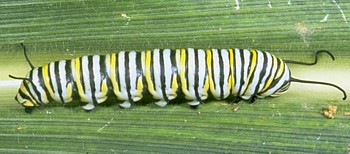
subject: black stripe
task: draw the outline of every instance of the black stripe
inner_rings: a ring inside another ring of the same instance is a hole
[[[129,57],[129,54],[132,52],[126,52],[124,53],[125,57],[125,62],[124,64],[125,68],[125,72],[126,86],[128,97],[130,103],[134,103],[133,102],[130,91],[131,90],[130,75]],[[134,65],[133,63],[132,65]]]
[[[231,94],[233,94],[233,92],[235,89],[235,85],[237,84],[236,69],[237,69],[236,66],[236,57],[235,52],[236,54],[236,49],[234,48],[232,53],[233,57],[233,69],[232,73],[233,79],[234,81],[232,82],[234,82],[231,90]]]
[[[190,87],[189,82],[188,72],[190,71],[188,71],[189,67],[188,64],[189,66],[188,62],[189,58],[188,49],[184,49],[185,51],[185,59],[186,57],[185,62],[185,67],[184,72],[185,70],[184,74],[185,72],[185,78],[186,82],[185,80],[187,86],[187,90],[189,90],[189,85]]]
[[[119,70],[119,53],[117,54],[115,54],[115,61],[116,59],[115,66],[115,79],[112,80],[116,80],[117,85],[119,89],[119,92],[121,88],[120,84],[120,80],[119,75],[120,75]]]
[[[88,56],[88,63],[89,79],[91,91],[92,101],[95,103],[97,103],[96,97],[95,95],[96,91],[94,78],[96,77],[94,75],[93,64],[94,66],[93,61],[93,56]]]
[[[106,57],[105,55],[100,55],[99,58],[99,65],[100,71],[99,69],[100,73],[101,78],[100,76],[101,80],[100,81],[100,88],[102,92],[102,87],[103,81],[108,79],[108,73],[107,75],[106,65],[105,61]]]
[[[100,70],[101,78],[104,79],[107,77],[107,73],[106,69],[105,60],[106,59],[105,55],[100,55],[99,58],[99,66]]]
[[[143,77],[142,63],[141,60],[141,54],[140,52],[136,52],[136,61],[137,77],[135,82],[136,88],[137,86],[138,80],[140,77],[143,85],[142,94],[144,91],[145,86],[147,86],[147,84],[145,84],[145,83],[142,77]]]
[[[280,66],[281,64],[284,65],[283,63],[284,63],[282,59],[278,58],[277,58],[279,63],[278,64],[278,69],[277,73],[283,68],[281,67]],[[275,80],[282,78],[284,73],[285,73],[286,69],[285,70],[286,67],[285,66],[283,67],[285,69],[283,69],[280,77]]]
[[[37,88],[37,86],[32,84],[32,89],[33,89],[35,94],[38,98],[39,99],[38,102],[41,103],[43,102],[41,98],[41,95]],[[30,80],[33,80],[33,71],[30,71]]]
[[[107,87],[110,85],[110,81],[108,76],[106,64],[106,56],[104,55],[100,55],[99,58],[100,58],[99,65],[100,71],[99,69],[100,73],[100,92],[102,92],[103,81],[106,81]],[[106,92],[107,96],[106,97],[110,96],[108,94],[108,93],[110,89],[108,87]]]
[[[23,85],[24,85],[25,88],[31,97],[31,98],[35,99],[34,100],[38,105],[42,103],[34,97],[35,93],[34,95],[30,90],[29,85],[28,87],[28,83],[31,84],[30,82],[24,81]],[[29,98],[32,102],[33,100],[32,101],[29,97],[28,100]],[[32,80],[31,77],[30,80]],[[33,85],[32,87],[34,87]],[[37,94],[36,96],[38,96]],[[40,97],[39,98],[40,100]],[[34,105],[34,102],[33,103]]]
[[[199,87],[199,60],[198,51],[199,53],[198,49],[195,49],[194,54],[195,54],[194,58],[195,62],[195,78],[194,82],[195,81],[194,85],[195,91],[195,95],[197,99],[197,100],[201,102],[202,101],[199,95],[198,89]]]
[[[254,54],[250,53],[250,59],[251,63],[249,64],[249,68],[250,68],[248,72],[248,76],[249,75],[250,69],[253,69],[250,79],[246,88],[244,91],[244,93],[246,92],[248,88],[251,84],[255,78],[255,76],[254,76],[258,63],[258,54],[256,51],[256,64],[254,68],[251,68],[253,62],[253,61],[252,57],[253,59],[253,55]]]
[[[29,96],[25,94],[24,93],[22,90],[19,90],[18,93],[23,99],[26,99],[32,101],[34,100],[31,100]],[[18,101],[17,95],[15,98],[16,101]],[[27,87],[26,89],[28,90]],[[24,82],[23,84],[25,84]],[[25,87],[26,87],[26,86],[25,85]],[[30,93],[30,95],[31,95],[31,94]],[[33,104],[34,104],[34,103],[33,102]]]
[[[83,70],[83,58],[81,57],[79,58],[80,64],[80,68],[79,73],[80,71],[80,81],[82,86],[82,90],[84,94],[85,92],[85,88],[86,90],[85,84]]]
[[[159,66],[155,66],[153,62],[154,60],[154,51],[151,51],[150,66],[150,75],[153,86],[153,89],[151,90],[155,90],[156,86],[155,88],[156,83],[155,85],[155,80],[154,67],[158,67]]]
[[[280,77],[276,79],[274,79],[270,86],[269,85],[269,89],[268,87],[267,90],[271,89],[276,86],[279,82],[284,82],[286,81],[282,81],[281,78],[282,78],[285,71],[285,69],[284,69]],[[278,64],[278,68],[275,75],[277,75],[280,70],[281,69],[280,64],[284,62],[280,59],[278,58],[277,57]]]
[[[278,68],[277,69],[274,73],[273,71],[274,65],[274,57],[273,59],[274,56],[270,54],[272,62],[271,60],[271,67],[269,76],[268,76],[266,81],[268,81],[270,77],[272,77],[274,81],[274,78],[277,72]],[[260,93],[263,93],[270,89],[272,85],[272,84],[271,82],[270,86]],[[277,61],[277,68],[279,66]],[[265,83],[264,87],[266,85]]]
[[[107,90],[108,88],[107,96],[114,96],[113,86],[111,77],[109,76],[108,71],[110,71],[110,73],[113,73],[111,72],[116,70],[112,70],[111,71],[111,66],[110,68],[112,58],[112,54],[109,54],[108,56],[109,58],[107,62],[106,58],[107,60],[107,56],[105,56],[105,60],[106,74],[107,74],[106,76]],[[110,70],[107,70],[107,69],[109,65],[109,68]],[[108,62],[110,63],[107,63]]]
[[[60,72],[59,67],[59,61],[58,61],[54,63],[54,72],[55,74],[57,87],[59,96],[62,103],[65,103],[63,98],[62,95],[62,89],[60,81],[61,81],[60,75],[59,70]]]
[[[71,60],[66,60],[65,67],[66,74],[66,78],[67,84],[70,83],[71,84],[74,79],[72,74],[74,73],[72,73]]]
[[[204,86],[206,82],[206,79],[207,81],[209,77],[208,73],[209,75],[207,64],[207,58],[208,56],[205,50],[204,51],[205,55],[204,53],[205,58],[204,56],[205,63],[204,67],[205,67],[204,77],[205,75],[203,82],[204,82],[203,85]],[[208,90],[210,91],[209,88]]]
[[[69,84],[71,84],[72,92],[72,96],[71,96],[73,100],[79,100],[79,96],[80,97],[77,91],[77,88],[75,84],[72,70],[72,61],[70,60],[66,60],[65,70],[66,72],[66,79],[67,83],[66,87]]]
[[[47,86],[45,86],[45,83],[43,78],[44,78],[43,74],[43,70],[42,67],[38,67],[38,75],[40,86],[44,89],[45,93],[46,96],[49,102],[53,100],[52,97],[51,97]],[[47,101],[46,103],[48,103]]]
[[[257,94],[259,89],[259,86],[262,81],[264,76],[267,72],[267,69],[266,71],[268,62],[267,55],[265,54],[269,54],[265,52],[261,52],[263,55],[262,61],[263,60],[262,66],[263,64],[262,69],[259,74],[258,84],[256,86],[254,92],[254,94]]]
[[[137,75],[138,77],[142,77],[143,73],[142,67],[141,54],[140,52],[136,52],[136,63]]]
[[[222,57],[223,59],[221,52],[222,51],[218,49],[219,66],[220,70],[220,79],[219,77],[220,81],[219,79],[220,93],[220,98],[223,99],[224,97],[224,89],[223,91],[224,87],[224,72],[223,61]]]
[[[163,58],[164,58],[163,52],[165,51],[163,50],[159,50],[160,67],[161,71],[160,69],[161,84],[161,88],[164,100],[167,102],[169,102],[169,100],[166,94],[166,88],[165,73],[165,69],[164,67],[165,63]]]

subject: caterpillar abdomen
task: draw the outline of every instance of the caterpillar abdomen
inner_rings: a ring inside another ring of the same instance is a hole
[[[164,106],[172,100],[176,98],[183,98],[187,100],[190,105],[198,105],[203,101],[211,97],[218,100],[231,99],[236,97],[235,101],[242,99],[254,101],[257,97],[262,98],[268,96],[277,96],[284,93],[289,88],[290,82],[297,79],[291,78],[290,71],[288,67],[284,61],[267,52],[255,50],[239,49],[198,49],[188,48],[175,50],[167,49],[160,49],[148,50],[141,52],[134,51],[113,53],[105,55],[96,55],[79,57],[71,60],[63,60],[49,63],[41,67],[34,67],[28,59],[27,60],[32,67],[32,69],[25,78],[10,77],[23,80],[18,93],[16,96],[16,100],[25,107],[27,112],[31,112],[33,107],[48,103],[52,101],[66,103],[77,101],[85,103],[83,107],[86,110],[92,110],[95,104],[104,102],[111,97],[124,102],[119,105],[125,108],[130,107],[133,103],[144,100],[146,98],[152,98],[158,106]]]

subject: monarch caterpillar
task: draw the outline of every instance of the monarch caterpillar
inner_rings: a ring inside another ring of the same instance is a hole
[[[344,94],[343,101],[347,97],[345,91],[338,86],[330,83],[323,82],[302,80],[291,77],[287,63],[306,65],[313,65],[317,63],[319,53],[327,53],[334,61],[334,57],[330,52],[323,50],[315,52],[315,62],[309,63],[287,60],[283,60],[267,52],[243,49],[195,49],[191,48],[174,50],[168,49],[157,49],[138,52],[133,51],[127,52],[123,51],[104,55],[94,55],[79,57],[69,60],[63,60],[49,63],[41,67],[34,67],[27,55],[25,46],[21,44],[26,60],[32,69],[25,77],[16,77],[9,74],[10,78],[23,80],[15,98],[20,104],[24,106],[27,113],[31,113],[35,107],[54,101],[64,103],[75,101],[84,103],[82,108],[86,110],[92,110],[95,104],[104,102],[111,97],[123,102],[118,105],[127,109],[134,103],[151,97],[158,106],[164,106],[176,98],[186,99],[190,105],[196,106],[209,98],[238,102],[242,99],[253,102],[258,98],[263,98],[269,96],[275,97],[286,92],[292,82],[296,82],[328,85],[338,89]]]

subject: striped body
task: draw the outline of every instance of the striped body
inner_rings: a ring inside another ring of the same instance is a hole
[[[26,77],[33,81],[31,82],[24,80],[16,97],[17,101],[26,107],[37,106],[48,103],[52,101],[66,103],[73,101],[79,101],[87,104],[83,108],[87,110],[93,109],[95,104],[101,103],[112,97],[125,102],[119,105],[125,107],[129,107],[133,103],[150,97],[155,100],[157,105],[164,106],[170,101],[178,97],[185,98],[192,105],[199,105],[202,101],[212,97],[218,100],[228,99],[234,96],[247,100],[256,97],[276,96],[285,92],[288,88],[290,84],[290,72],[287,66],[282,60],[267,52],[253,50],[239,49],[209,49],[205,50],[189,48],[176,50],[164,49],[158,49],[139,52],[132,51],[128,52],[121,52],[104,55],[83,56],[70,60],[63,60],[50,63],[41,67],[37,67],[31,70]]]

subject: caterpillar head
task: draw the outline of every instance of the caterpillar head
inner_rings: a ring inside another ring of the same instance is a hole
[[[29,59],[26,52],[26,48],[23,43],[20,43],[20,45],[23,49],[23,51],[25,58],[32,70],[30,71],[26,77],[17,77],[10,75],[8,76],[11,78],[15,79],[22,80],[22,82],[18,91],[17,95],[15,96],[15,100],[20,104],[25,107],[25,112],[27,113],[31,113],[35,107],[39,105],[38,103],[39,102],[35,100],[35,96],[36,98],[39,97],[35,93],[36,86],[33,81],[29,78],[29,73],[30,75],[35,67]]]
[[[35,100],[35,97],[38,97],[33,93],[35,93],[34,90],[36,86],[35,85],[32,80],[31,80],[28,78],[15,77],[11,75],[9,75],[10,78],[22,80],[22,82],[18,91],[17,95],[15,96],[15,100],[25,108],[25,112],[27,113],[31,113],[35,107],[39,105],[38,103],[39,102]]]

